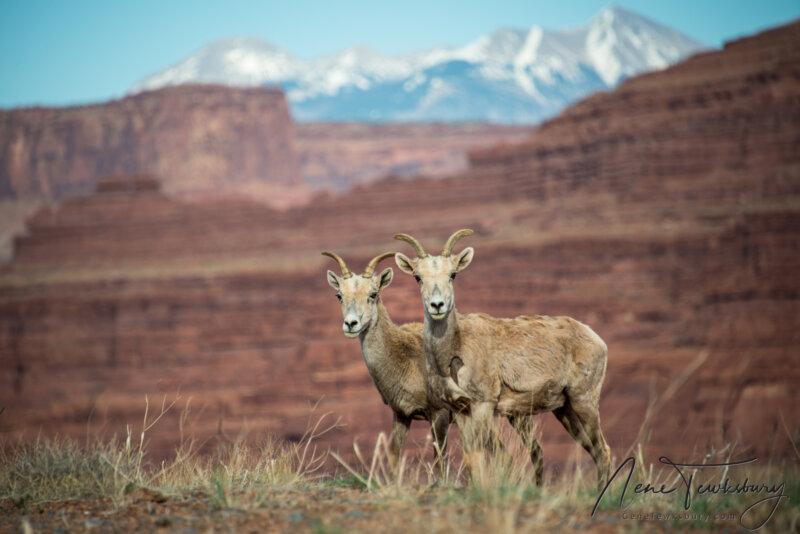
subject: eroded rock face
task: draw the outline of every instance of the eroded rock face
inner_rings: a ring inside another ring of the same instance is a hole
[[[95,426],[112,432],[140,419],[144,395],[178,391],[193,399],[192,431],[202,439],[250,428],[252,438],[266,431],[295,439],[305,430],[311,403],[342,417],[345,426],[321,438],[342,451],[389,428],[390,418],[366,371],[356,342],[341,337],[339,306],[323,277],[328,264],[318,251],[332,248],[358,267],[379,251],[406,247],[390,238],[397,231],[412,233],[431,249],[440,247],[453,228],[474,227],[475,260],[456,282],[459,311],[481,311],[500,316],[534,313],[570,315],[591,325],[609,344],[609,368],[600,411],[613,452],[620,458],[637,438],[654,394],[663,396],[649,416],[649,451],[684,460],[735,442],[738,450],[765,458],[793,454],[788,436],[798,429],[800,325],[800,151],[800,23],[732,43],[722,51],[697,56],[671,69],[630,80],[617,91],[591,97],[535,131],[522,145],[473,152],[471,169],[444,179],[384,180],[343,195],[318,196],[308,205],[281,211],[239,201],[186,204],[166,197],[143,178],[135,188],[108,183],[95,194],[66,201],[57,209],[42,211],[29,222],[29,235],[17,241],[17,256],[0,277],[0,404],[7,406],[0,423],[6,436],[43,431],[84,435],[90,414]],[[399,273],[383,297],[396,322],[420,319],[419,293],[412,279]],[[563,460],[572,454],[571,438],[546,415],[543,442],[547,460]],[[151,438],[156,452],[165,453],[176,441],[176,411]]]
[[[72,194],[91,192],[97,179],[114,174],[152,174],[163,178],[165,191],[181,196],[196,194],[236,192],[239,187],[251,187],[261,182],[289,188],[303,185],[293,141],[293,128],[282,90],[268,88],[248,89],[208,86],[184,86],[142,93],[105,104],[63,108],[27,108],[0,112],[0,197],[38,197],[48,200],[57,200]]]
[[[464,171],[468,168],[468,150],[490,145],[507,144],[523,140],[533,128],[528,126],[509,126],[474,123],[408,123],[388,124],[366,123],[300,123],[295,125],[296,143],[301,162],[302,172],[307,184],[314,189],[328,189],[342,191],[354,186],[369,183],[388,176],[407,178],[415,176],[443,176]]]
[[[301,200],[307,200],[308,189],[343,189],[390,175],[440,175],[462,171],[467,167],[466,151],[477,146],[521,140],[531,128],[480,124],[293,124],[283,94],[279,89],[259,88],[246,89],[208,85],[190,85],[150,91],[103,104],[58,108],[29,108],[0,111],[0,199],[35,198],[53,202],[72,195],[91,193],[98,179],[111,175],[150,174],[162,180],[165,192],[179,198],[218,198],[222,196],[249,196],[279,207],[290,190]]]

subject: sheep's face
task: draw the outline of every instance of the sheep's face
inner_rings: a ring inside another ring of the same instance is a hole
[[[329,270],[327,272],[327,282],[336,292],[336,296],[340,302],[343,319],[342,329],[345,336],[352,338],[358,337],[362,333],[366,333],[369,327],[377,321],[378,303],[380,296],[380,291],[391,283],[393,276],[392,268],[387,268],[378,275],[367,276],[355,274],[348,277],[342,277]]]
[[[455,255],[437,256],[428,255],[422,258],[411,259],[401,253],[395,254],[395,260],[399,268],[404,272],[413,276],[419,285],[422,299],[424,312],[430,320],[437,321],[446,319],[455,306],[454,283],[457,273],[464,269],[471,263],[475,250],[471,247],[467,247],[460,253]]]

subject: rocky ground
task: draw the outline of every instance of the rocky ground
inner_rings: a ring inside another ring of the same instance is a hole
[[[567,529],[599,533],[642,530],[662,532],[678,529],[688,531],[703,530],[703,523],[630,520],[619,511],[604,511],[591,518],[590,507],[553,509],[545,508],[535,499],[489,509],[471,502],[465,495],[450,495],[447,499],[433,491],[412,496],[374,495],[359,489],[328,486],[307,490],[269,492],[258,507],[250,509],[225,508],[202,496],[169,498],[154,492],[138,490],[117,503],[110,499],[74,500],[18,506],[9,500],[0,503],[0,530],[12,532],[29,528],[36,532],[178,532],[186,533],[217,532],[309,532],[326,533],[349,532],[535,532]],[[737,518],[706,525],[712,529],[724,527],[736,530]]]

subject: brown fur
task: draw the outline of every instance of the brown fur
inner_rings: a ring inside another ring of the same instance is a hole
[[[496,414],[507,416],[528,445],[537,474],[537,480],[541,480],[541,449],[531,435],[532,415],[544,411],[552,411],[570,434],[590,453],[598,468],[598,483],[602,487],[608,479],[610,468],[610,450],[600,429],[599,398],[606,369],[607,346],[588,326],[568,317],[522,316],[511,319],[501,319],[482,314],[461,315],[455,310],[453,275],[468,267],[474,252],[469,248],[454,256],[430,256],[412,259],[397,253],[396,261],[401,270],[419,279],[425,315],[423,341],[431,372],[429,379],[431,390],[455,410],[456,421],[462,434],[467,458],[474,463],[484,443],[482,436],[494,433],[492,417]],[[452,366],[457,358],[459,365]]]
[[[447,432],[451,419],[451,413],[444,404],[428,394],[426,363],[422,347],[422,323],[411,323],[398,326],[391,319],[380,299],[380,291],[391,283],[393,272],[389,267],[378,276],[355,275],[348,277],[340,277],[328,270],[328,281],[341,297],[343,317],[356,316],[362,326],[358,334],[363,356],[369,372],[384,401],[393,411],[393,426],[389,450],[390,462],[395,466],[412,420],[416,419],[430,421],[434,441],[435,455],[438,461],[445,449]]]

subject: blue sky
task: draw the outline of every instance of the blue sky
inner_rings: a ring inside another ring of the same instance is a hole
[[[366,45],[385,53],[402,53],[438,45],[460,45],[501,26],[526,27],[536,24],[550,29],[581,25],[610,2],[589,0],[555,1],[516,0],[479,2],[470,0],[338,1],[309,0],[204,2],[183,0],[139,1],[81,1],[5,0],[0,7],[0,107],[39,104],[63,104],[89,102],[121,96],[138,80],[179,60],[210,41],[231,36],[259,37],[305,58],[338,51],[353,45]],[[723,1],[685,0],[621,0],[614,3],[681,31],[709,45],[718,46],[726,40],[800,17],[800,0]]]

